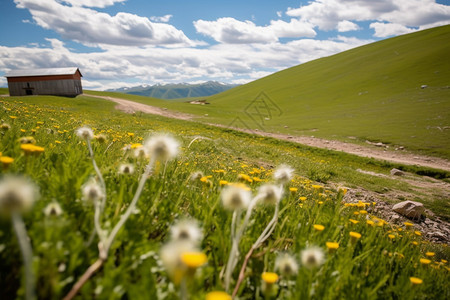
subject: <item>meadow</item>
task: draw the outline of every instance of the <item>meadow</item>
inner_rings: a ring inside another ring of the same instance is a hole
[[[3,183],[8,174],[25,175],[39,188],[39,197],[29,211],[21,213],[33,252],[29,266],[35,278],[33,286],[38,299],[60,299],[66,296],[87,269],[99,260],[106,241],[128,210],[131,214],[119,230],[99,268],[81,286],[74,298],[83,299],[231,299],[218,291],[234,292],[239,299],[431,299],[446,299],[450,298],[448,261],[450,253],[447,245],[429,243],[412,223],[393,225],[372,214],[378,203],[344,201],[347,189],[361,187],[382,193],[384,189],[411,190],[407,184],[392,179],[361,173],[357,169],[387,174],[392,167],[407,167],[314,148],[195,123],[142,114],[130,115],[115,111],[113,102],[84,96],[69,98],[39,96],[39,97],[2,97],[0,117],[2,121],[0,140]],[[21,252],[21,245],[12,228],[18,214],[8,215],[7,197],[0,191],[1,217],[0,222],[0,284],[4,299],[24,298],[27,292],[26,269]],[[154,161],[159,154],[133,153],[147,145],[154,135],[161,132],[169,134],[180,143],[179,153],[170,160]],[[226,191],[238,191],[232,202],[246,198],[273,200],[254,207],[228,207]],[[86,196],[85,191],[90,182],[99,182],[104,180],[104,191]],[[279,167],[284,164],[294,168],[294,177],[289,176],[281,177]],[[92,139],[80,134],[79,128],[92,128],[94,135]],[[198,245],[182,248],[188,238],[197,239]],[[94,200],[86,201],[103,193],[104,207]],[[142,182],[143,189],[136,206],[132,204]],[[420,198],[436,212],[441,207],[432,207],[433,200]],[[265,228],[269,228],[260,244],[253,247]],[[409,172],[434,171],[410,167]],[[134,172],[123,170],[123,164],[130,164]],[[449,178],[447,173],[436,171],[437,175]],[[237,279],[244,263],[243,279]],[[182,225],[190,229],[180,234]],[[89,150],[90,144],[97,171]]]

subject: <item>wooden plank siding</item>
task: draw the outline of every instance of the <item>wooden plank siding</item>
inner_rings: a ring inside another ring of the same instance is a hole
[[[81,81],[81,72],[77,69],[74,74],[43,75],[23,76],[6,76],[7,78],[10,96],[42,95],[52,95],[73,97],[83,93]]]

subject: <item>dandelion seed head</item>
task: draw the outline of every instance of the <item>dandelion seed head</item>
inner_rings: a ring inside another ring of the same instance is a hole
[[[322,249],[318,247],[313,246],[305,249],[301,252],[301,259],[302,265],[309,269],[313,269],[318,267],[322,265],[324,262],[324,253]]]
[[[274,185],[270,184],[266,184],[264,185],[263,185],[259,188],[258,195],[263,203],[266,204],[276,205],[281,199],[283,192],[282,188],[279,186]]]
[[[86,140],[90,140],[94,138],[94,134],[91,128],[87,127],[80,127],[82,128],[78,128],[76,131],[77,136],[81,138],[82,139]]]
[[[38,189],[36,185],[26,178],[22,177],[14,176],[5,176],[0,182],[0,212],[7,215],[13,212],[17,212],[21,213],[29,210],[37,199],[39,195]]]
[[[168,135],[157,135],[150,138],[145,142],[144,147],[148,149],[150,155],[157,160],[166,161],[174,158],[178,155],[180,143],[174,138]]]
[[[174,241],[187,241],[192,243],[195,245],[199,245],[202,239],[203,235],[201,230],[196,221],[192,220],[181,220],[171,227],[170,230],[171,239]]]
[[[89,180],[84,186],[83,184],[82,191],[83,199],[86,201],[96,203],[94,202],[99,201],[105,197],[101,187],[100,186],[96,181],[92,180]]]
[[[10,125],[6,123],[2,123],[0,126],[1,129],[5,131],[9,130],[11,127]]]
[[[231,210],[243,209],[247,208],[251,200],[251,192],[239,186],[229,185],[222,190],[221,197],[223,205],[226,209]]]
[[[60,216],[62,213],[62,209],[60,205],[56,202],[51,202],[53,203],[49,203],[44,209],[44,214],[49,217],[50,216]]]
[[[189,252],[196,252],[197,250],[191,242],[187,241],[181,241],[172,241],[164,245],[161,249],[160,253],[160,257],[164,267],[171,278],[176,284],[180,282],[184,273],[185,266],[181,259],[181,254]]]
[[[280,165],[275,171],[273,175],[273,178],[278,182],[282,183],[286,183],[292,180],[294,171],[290,166],[284,165]]]
[[[134,172],[134,165],[130,164],[121,164],[119,167],[119,174],[133,174]]]
[[[141,146],[142,147],[138,147],[133,150],[133,156],[136,158],[141,159],[150,157],[149,156],[148,151],[149,150],[145,148]]]
[[[275,270],[278,270],[282,275],[287,276],[292,276],[297,274],[298,272],[298,266],[297,262],[294,257],[286,253],[283,253],[278,256],[275,262]]]
[[[193,181],[201,180],[200,179],[205,176],[204,175],[201,171],[195,171],[197,172],[193,172],[190,176],[190,180]]]

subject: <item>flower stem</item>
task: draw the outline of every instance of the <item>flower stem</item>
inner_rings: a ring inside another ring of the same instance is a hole
[[[129,206],[125,212],[120,218],[119,222],[115,225],[111,232],[108,236],[103,246],[100,250],[100,258],[105,259],[108,257],[108,253],[111,246],[115,238],[119,231],[125,223],[135,208],[138,200],[142,192],[145,185],[147,179],[151,172],[155,162],[152,158],[149,163],[146,167],[145,171],[140,180],[138,187],[134,196]]]
[[[24,263],[25,273],[25,300],[32,300],[36,298],[34,288],[35,280],[32,268],[32,248],[28,238],[26,230],[25,225],[21,217],[18,213],[12,213],[12,221],[15,232],[18,240]]]

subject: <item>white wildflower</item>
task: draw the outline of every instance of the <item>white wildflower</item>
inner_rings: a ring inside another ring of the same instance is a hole
[[[93,180],[90,180],[82,186],[82,191],[83,199],[86,201],[96,203],[94,202],[98,201],[102,200],[105,196],[99,184]]]
[[[257,197],[265,204],[269,204],[274,205],[278,203],[281,199],[283,193],[283,189],[279,186],[274,185],[270,184],[267,184],[263,185],[259,188]]]
[[[168,243],[162,247],[160,253],[160,257],[164,267],[171,278],[177,285],[181,280],[184,274],[185,266],[181,259],[181,254],[188,252],[193,252],[198,251],[193,244],[187,241],[172,241]]]
[[[60,205],[56,202],[51,202],[53,203],[49,203],[44,209],[44,214],[47,216],[60,216],[62,213],[62,209]]]
[[[247,189],[238,185],[229,185],[222,190],[221,197],[223,205],[226,209],[231,210],[243,209],[247,208],[251,200],[251,192]]]
[[[298,266],[297,262],[294,257],[286,253],[283,253],[278,256],[275,262],[275,270],[278,270],[282,275],[287,276],[293,276],[297,274],[298,272]]]
[[[150,156],[156,160],[165,161],[172,159],[176,157],[179,151],[179,142],[171,136],[167,135],[157,135],[150,138],[145,142],[144,146],[149,152]]]
[[[195,245],[199,245],[202,239],[202,232],[198,225],[196,221],[192,220],[182,220],[172,226],[170,230],[171,234],[171,239],[175,241],[190,241]]]
[[[317,267],[321,266],[324,262],[324,253],[322,249],[318,247],[313,246],[305,249],[301,252],[301,259],[302,265],[309,269],[317,268]]]
[[[134,172],[134,166],[131,164],[121,164],[119,167],[119,174],[133,174]]]
[[[81,138],[82,139],[86,140],[90,140],[94,138],[94,134],[91,128],[87,127],[80,127],[82,128],[78,128],[76,131],[77,136]]]
[[[145,148],[141,146],[136,148],[135,148],[133,152],[133,156],[138,159],[148,158],[148,150]]]
[[[282,183],[286,183],[290,181],[293,177],[294,169],[286,165],[280,165],[275,171],[273,175],[274,179],[278,182]]]
[[[191,181],[195,181],[200,180],[203,176],[204,178],[204,176],[203,172],[199,171],[197,171],[195,172],[190,175],[190,179]]]
[[[36,185],[29,180],[23,177],[9,176],[5,176],[0,182],[0,213],[4,214],[8,214],[14,212],[25,212],[29,210],[38,197],[39,194]]]

